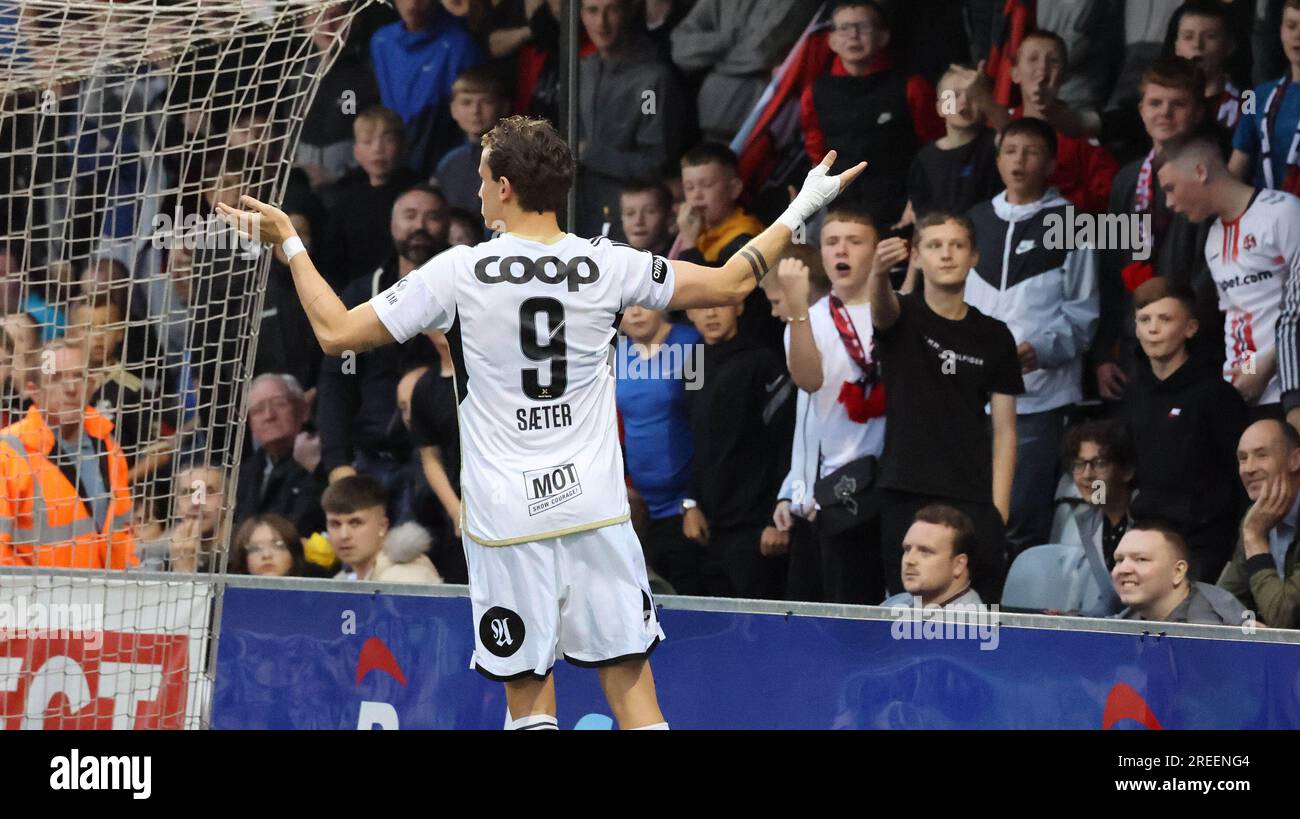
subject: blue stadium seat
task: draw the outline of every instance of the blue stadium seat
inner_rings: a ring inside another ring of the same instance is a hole
[[[1015,609],[1044,610],[1077,613],[1085,616],[1104,617],[1119,611],[1120,607],[1103,566],[1094,565],[1082,546],[1068,544],[1046,544],[1025,550],[1013,562],[1007,577],[1002,596],[1002,606]]]

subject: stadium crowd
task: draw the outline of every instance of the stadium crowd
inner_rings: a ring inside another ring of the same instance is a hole
[[[1177,622],[1300,626],[1300,0],[879,0],[572,0],[580,5],[576,222],[568,229],[699,264],[721,265],[785,207],[789,187],[833,149],[838,171],[866,159],[867,173],[808,229],[743,305],[667,314],[627,309],[611,352],[633,518],[658,592],[845,603],[1000,603],[1006,608]],[[171,248],[160,279],[133,275],[132,259],[76,252],[76,265],[43,258],[44,278],[29,276],[39,253],[12,242],[0,250],[4,429],[0,431],[0,564],[211,571],[230,541],[229,572],[432,583],[464,581],[454,360],[442,333],[338,358],[321,355],[280,256],[271,263],[251,373],[243,371],[234,322],[256,303],[233,276],[189,276],[208,251]],[[372,298],[449,246],[476,243],[491,232],[478,213],[480,137],[510,112],[556,118],[561,110],[559,0],[395,0],[356,19],[305,120],[282,207],[348,307]],[[268,120],[179,123],[229,155],[273,141]],[[179,204],[204,216],[239,194],[239,168],[205,167],[198,195]],[[202,414],[230,408],[246,382],[247,435],[235,477],[236,436]],[[158,314],[141,288],[164,287],[168,332],[141,332]],[[113,229],[100,205],[89,238]],[[225,351],[194,361],[184,351]]]

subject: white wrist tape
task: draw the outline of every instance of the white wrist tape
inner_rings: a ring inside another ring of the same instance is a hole
[[[839,195],[839,176],[828,176],[825,168],[818,164],[808,175],[800,192],[777,221],[789,228],[792,232],[796,232],[814,215]]]
[[[301,239],[296,234],[285,240],[281,246],[287,261],[291,261],[297,254],[304,252],[306,249]]]

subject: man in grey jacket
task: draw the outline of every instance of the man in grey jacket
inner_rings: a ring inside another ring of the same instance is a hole
[[[1245,623],[1250,615],[1237,600],[1217,587],[1192,581],[1188,571],[1188,548],[1181,535],[1164,523],[1134,523],[1116,548],[1112,579],[1117,595],[1127,607],[1117,615],[1118,619],[1239,626]]]
[[[663,60],[651,40],[630,30],[632,18],[630,0],[581,0],[582,23],[597,52],[581,59],[579,68],[578,211],[576,226],[568,226],[571,231],[584,236],[607,234],[622,239],[620,224],[620,195],[622,184],[631,179],[659,178],[681,155],[683,136],[683,98],[671,65]]]
[[[816,11],[820,0],[700,0],[671,35],[673,62],[687,72],[706,71],[698,98],[701,129],[705,140],[729,143],[735,136],[770,80],[772,70],[781,63]]]

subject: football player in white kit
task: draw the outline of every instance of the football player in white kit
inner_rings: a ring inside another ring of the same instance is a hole
[[[555,728],[556,701],[551,669],[558,658],[599,669],[601,685],[620,728],[666,728],[647,657],[662,638],[640,545],[630,523],[608,354],[621,312],[632,305],[671,310],[741,303],[792,239],[792,233],[863,171],[865,162],[838,176],[828,176],[835,152],[812,171],[786,213],[719,269],[668,260],[600,237],[586,240],[560,230],[557,219],[574,179],[573,153],[546,120],[509,117],[483,137],[480,196],[485,223],[505,230],[480,245],[450,248],[366,303],[348,311],[315,269],[286,215],[272,206],[242,196],[243,211],[223,206],[220,215],[249,236],[283,246],[303,308],[326,355],[336,356],[406,339],[430,329],[446,333],[454,361],[462,451],[462,530],[469,571],[476,644],[470,666],[505,685],[511,728]]]
[[[1236,386],[1252,409],[1252,421],[1264,417],[1284,418],[1300,430],[1300,351],[1297,347],[1297,331],[1300,326],[1300,198],[1278,190],[1257,190],[1231,175],[1215,141],[1205,137],[1192,137],[1166,146],[1165,161],[1158,174],[1169,208],[1195,222],[1217,216],[1207,235],[1205,254],[1225,318],[1225,350],[1224,377]]]

